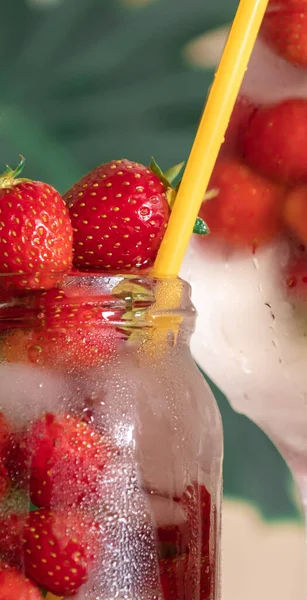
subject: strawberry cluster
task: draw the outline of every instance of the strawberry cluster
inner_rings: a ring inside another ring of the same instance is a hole
[[[64,413],[59,415],[44,414],[27,429],[16,432],[12,430],[1,413],[1,460],[3,485],[1,489],[1,503],[5,505],[6,499],[17,485],[29,494],[33,509],[26,514],[9,512],[0,521],[0,599],[13,598],[17,600],[39,600],[39,588],[61,597],[74,595],[90,577],[96,567],[103,568],[105,546],[112,542],[95,516],[95,507],[106,504],[104,476],[105,468],[112,457],[119,454],[119,450],[92,425],[71,414]],[[184,520],[180,525],[153,526],[156,534],[157,558],[159,562],[160,582],[153,581],[152,598],[162,593],[165,600],[179,600],[184,589],[187,600],[209,600],[214,590],[216,578],[211,532],[214,527],[214,509],[211,504],[211,497],[205,486],[194,483],[187,487],[182,497],[172,500],[180,505]],[[139,527],[136,521],[136,536]]]
[[[81,277],[74,279],[73,274],[145,271],[152,265],[162,241],[176,192],[171,183],[172,178],[178,176],[180,165],[164,175],[153,161],[150,168],[127,160],[116,160],[97,168],[74,185],[62,198],[55,189],[44,183],[18,178],[24,161],[14,172],[9,167],[0,180],[0,297],[1,358],[10,363],[31,363],[42,369],[64,370],[67,376],[77,369],[78,374],[112,358],[118,350],[119,344],[127,338],[122,305],[109,294],[93,294]],[[61,598],[72,596],[103,567],[106,549],[113,545],[96,514],[107,504],[106,469],[111,461],[121,456],[116,444],[81,415],[63,411],[55,414],[45,413],[24,429],[14,430],[0,412],[0,600],[39,600],[42,590]],[[163,596],[165,600],[179,600],[184,592],[186,600],[209,600],[214,591],[215,565],[209,547],[211,516],[211,497],[205,487],[194,484],[187,488],[182,497],[171,500],[180,504],[185,520],[182,525],[159,526],[155,523],[150,524],[155,533],[157,552],[154,563],[159,565],[160,577],[145,585],[152,590],[152,598]],[[16,493],[28,496],[32,511],[12,511],[10,502]],[[136,522],[136,537],[140,528]]]
[[[249,249],[254,252],[280,238],[288,241],[291,257],[284,276],[282,273],[282,285],[286,284],[287,293],[295,290],[306,300],[307,262],[305,248],[307,244],[307,158],[306,151],[307,129],[307,99],[303,97],[290,97],[273,104],[256,105],[242,95],[237,101],[226,136],[226,140],[213,173],[210,186],[217,189],[218,196],[203,203],[200,214],[206,221],[211,231],[212,238],[229,248],[238,250]],[[271,0],[261,28],[261,38],[273,51],[302,73],[302,82],[306,76],[307,60],[307,0]]]
[[[73,368],[91,366],[113,354],[120,340],[126,337],[123,331],[115,328],[112,322],[121,320],[122,314],[112,309],[112,297],[89,298],[76,287],[61,286],[67,273],[97,272],[104,273],[117,271],[128,272],[146,271],[153,263],[165,232],[175,191],[172,187],[172,177],[176,177],[183,165],[171,169],[167,178],[152,159],[151,168],[128,160],[118,160],[99,166],[73,186],[63,197],[48,184],[19,177],[24,164],[24,158],[15,171],[8,168],[0,178],[0,295],[5,304],[5,319],[0,324],[0,328],[5,331],[2,342],[2,353],[7,362],[29,362],[44,366]],[[7,305],[13,295],[27,298],[32,320],[29,327],[18,327],[26,313],[24,305],[19,314]],[[13,318],[8,321],[9,313]]]

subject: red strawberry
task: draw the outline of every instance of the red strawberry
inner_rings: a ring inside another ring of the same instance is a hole
[[[241,141],[242,135],[246,128],[250,117],[256,107],[251,102],[247,97],[240,96],[237,101],[233,110],[227,131],[226,130],[225,140],[221,148],[220,156],[224,158],[238,157],[240,153],[241,147],[240,143]]]
[[[164,559],[159,562],[160,574],[160,581],[164,600],[191,600],[192,594],[187,596],[186,583],[186,574],[188,563],[188,556],[184,554],[177,557]]]
[[[258,170],[263,174],[278,181],[293,182],[307,181],[307,155],[306,150],[307,128],[307,99],[289,99],[278,104],[259,108],[251,116],[243,141],[243,154],[250,166]]]
[[[98,531],[96,524],[90,522],[81,514],[69,512],[54,512],[44,509],[30,512],[24,531],[24,554],[25,572],[30,578],[43,588],[59,596],[73,595],[88,579],[89,572],[97,555]]]
[[[211,495],[206,486],[193,483],[187,487],[181,500],[187,514],[188,526],[190,530],[190,540],[193,544],[195,539],[198,545],[198,538],[200,535],[200,544],[202,555],[209,555],[209,548],[211,525]]]
[[[69,270],[72,263],[72,229],[68,211],[62,198],[56,190],[46,183],[15,178],[20,174],[24,161],[22,161],[15,171],[9,169],[0,179],[0,256],[1,274],[16,274],[11,278],[1,278],[2,285],[9,285],[24,288],[51,288],[59,278],[59,273]]]
[[[27,445],[31,453],[30,482],[30,492],[31,500],[34,505],[46,507],[79,504],[82,500],[86,503],[97,498],[101,492],[101,476],[111,450],[106,441],[93,426],[83,422],[71,415],[54,416],[50,414],[46,415],[34,423],[28,435]]]
[[[10,488],[10,484],[6,462],[8,449],[8,445],[10,433],[10,428],[8,423],[3,413],[0,413],[0,500],[5,497],[8,492]]]
[[[167,558],[159,562],[160,574],[160,581],[164,600],[196,600],[196,598],[200,600],[207,600],[211,597],[212,583],[212,578],[210,570],[209,563],[207,558],[201,558],[200,561],[195,557],[185,554],[174,558]]]
[[[280,215],[282,207],[283,193],[280,187],[253,172],[239,161],[235,160],[223,160],[216,165],[211,181],[209,186],[218,189],[218,196],[203,203],[200,215],[207,223],[213,235],[236,247],[249,247],[254,248],[269,242],[280,232]]]
[[[181,525],[175,525],[161,526],[157,528],[156,535],[159,546],[159,553],[161,558],[166,558],[171,557],[185,553],[188,549],[188,533],[186,530],[185,523]]]
[[[64,197],[69,207],[74,233],[74,264],[81,269],[98,269],[127,270],[137,267],[148,267],[152,265],[164,235],[170,212],[166,195],[166,187],[157,175],[145,166],[126,160],[118,160],[100,166],[87,175],[67,192]]]
[[[10,488],[10,483],[8,475],[8,472],[2,460],[0,463],[0,500],[4,498],[7,494]]]
[[[125,335],[112,325],[112,321],[119,321],[123,313],[113,309],[108,296],[85,297],[74,294],[74,290],[51,289],[40,295],[36,301],[36,309],[39,313],[37,319],[37,327],[29,331],[16,330],[4,339],[2,348],[5,359],[9,362],[27,362],[62,367],[84,367],[94,365],[114,353],[118,342]]]
[[[283,217],[286,224],[302,243],[307,243],[307,185],[296,187],[288,193],[284,206],[283,213]]]
[[[4,414],[0,412],[0,456],[2,455],[3,451],[6,447],[8,440],[10,432],[10,427]]]
[[[25,522],[25,516],[12,513],[11,514],[0,519],[0,556],[2,560],[9,564],[17,567],[21,567],[22,559],[21,561],[22,553],[22,544],[23,530]]]
[[[1,564],[0,569],[0,600],[42,600],[42,595],[38,588],[21,573],[14,569]]]
[[[275,0],[270,2],[270,8],[265,15],[262,26],[262,36],[271,48],[278,54],[292,64],[305,67],[307,66],[307,5],[306,0]]]

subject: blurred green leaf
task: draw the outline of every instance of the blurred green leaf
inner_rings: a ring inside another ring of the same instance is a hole
[[[14,163],[18,154],[23,153],[27,159],[26,175],[46,180],[63,191],[92,166],[116,157],[127,156],[146,163],[153,153],[164,168],[187,158],[202,108],[213,73],[192,69],[184,63],[182,53],[184,45],[196,35],[220,24],[221,16],[227,22],[233,15],[236,5],[235,0],[220,0],[204,5],[203,0],[157,0],[136,11],[116,0],[67,0],[39,11],[24,0],[15,0],[2,6],[0,50],[3,61],[0,76],[0,143],[4,163]]]

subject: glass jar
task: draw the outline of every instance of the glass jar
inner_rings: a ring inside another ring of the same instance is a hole
[[[191,303],[189,286],[181,280],[158,281],[144,278],[92,275],[67,276],[58,288],[43,292],[25,292],[16,280],[2,278],[0,296],[1,363],[0,368],[0,424],[2,435],[0,462],[0,589],[9,579],[15,582],[14,600],[26,600],[20,591],[25,574],[29,580],[29,599],[36,600],[36,586],[47,593],[47,598],[75,595],[76,599],[103,600],[219,600],[220,510],[222,449],[222,426],[215,400],[190,355],[189,342],[195,321],[195,311]]]

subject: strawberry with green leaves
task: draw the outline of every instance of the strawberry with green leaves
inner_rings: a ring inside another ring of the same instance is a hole
[[[62,511],[56,512],[45,509],[30,512],[24,530],[24,562],[26,575],[44,589],[58,596],[73,595],[87,580],[92,567],[99,553],[99,529],[96,523],[91,522],[84,514],[70,511]]]
[[[170,211],[167,199],[167,189],[158,176],[145,166],[126,160],[118,160],[102,165],[83,178],[63,196],[68,204],[74,233],[74,264],[80,269],[94,269],[129,270],[135,267],[148,267],[152,265],[163,237],[168,222]]]
[[[140,268],[144,269],[152,266],[165,233],[176,192],[172,185],[173,180],[179,175],[183,165],[178,165],[170,170],[164,175],[153,159],[149,167],[124,159],[111,161],[96,168],[72,187],[64,196],[68,206],[74,233],[74,263],[77,268],[85,270],[92,269],[118,271],[128,271]],[[205,226],[198,221],[197,232],[207,233]]]
[[[72,260],[72,228],[67,208],[60,194],[52,187],[45,183],[18,178],[24,165],[23,159],[15,171],[8,169],[0,178],[0,274],[13,276],[9,277],[0,277],[1,286],[25,289],[46,289],[52,287],[57,281],[62,273],[66,272],[71,268]]]

